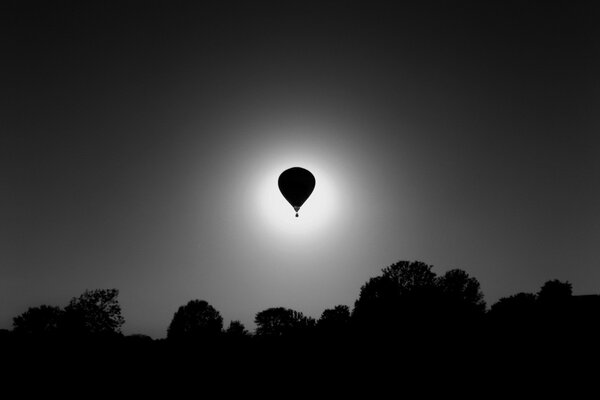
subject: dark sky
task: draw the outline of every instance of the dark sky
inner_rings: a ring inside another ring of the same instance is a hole
[[[252,329],[255,313],[273,306],[291,307],[314,317],[335,304],[353,304],[363,283],[397,260],[420,260],[432,264],[437,274],[459,267],[480,280],[488,304],[519,291],[535,292],[548,279],[570,280],[576,293],[600,293],[600,191],[599,42],[595,26],[600,16],[594,3],[517,1],[421,3],[417,6],[375,6],[371,3],[295,2],[284,7],[255,2],[242,7],[230,2],[121,2],[6,2],[0,5],[0,326],[10,329],[13,316],[39,304],[63,305],[86,289],[118,287],[126,323],[124,331],[162,337],[176,308],[192,299],[205,299],[219,310],[226,321],[239,319]],[[298,165],[313,171],[318,185],[297,220],[276,187],[279,172]]]

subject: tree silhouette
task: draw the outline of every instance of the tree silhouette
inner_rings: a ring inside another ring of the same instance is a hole
[[[444,317],[453,319],[457,322],[482,317],[486,309],[486,304],[484,300],[484,296],[479,283],[476,278],[469,276],[465,271],[458,269],[453,269],[448,271],[442,276],[438,278],[436,283],[439,289],[444,310]]]
[[[401,261],[382,269],[383,277],[392,281],[395,285],[396,290],[401,294],[406,295],[424,292],[429,292],[435,284],[436,274],[431,271],[432,266],[419,261],[410,262],[406,261]]]
[[[572,295],[572,285],[568,282],[562,282],[556,279],[554,280],[550,280],[544,283],[537,295],[539,301],[544,304],[553,304],[564,303],[568,302]]]
[[[362,332],[385,332],[392,335],[403,328],[423,326],[424,322],[432,317],[432,312],[438,296],[435,273],[431,271],[431,266],[419,261],[410,262],[406,261],[400,261],[382,270],[382,275],[371,279],[361,287],[359,298],[355,303],[352,318]]]
[[[117,289],[98,289],[94,290],[87,290],[78,297],[73,298],[65,309],[61,326],[69,335],[94,336],[106,336],[119,335],[121,332],[121,327],[124,323],[124,319],[121,314],[121,308],[117,299],[119,292]]]
[[[576,318],[574,310],[571,310],[572,286],[569,282],[564,282],[554,279],[544,283],[537,295],[537,299],[539,307],[539,313],[540,321],[544,326],[545,330],[555,335],[559,335],[569,329],[577,321],[573,320]]]
[[[241,338],[249,336],[249,332],[248,332],[243,324],[238,320],[232,320],[229,325],[225,332],[228,337],[235,338]]]
[[[257,326],[256,333],[259,336],[276,337],[298,335],[307,331],[314,327],[316,323],[314,319],[303,315],[302,313],[294,310],[281,307],[267,309],[256,314],[255,318],[255,322]]]
[[[45,336],[52,336],[58,334],[63,312],[59,307],[43,305],[38,307],[32,307],[22,314],[13,318],[13,330],[16,334],[40,337]]]
[[[412,368],[421,360],[435,359],[455,366],[464,361],[473,366],[486,357],[493,362],[521,357],[547,359],[557,355],[572,354],[574,347],[582,354],[594,348],[600,328],[600,295],[574,296],[571,283],[555,280],[544,282],[537,294],[521,293],[499,299],[486,314],[486,306],[479,282],[461,269],[452,269],[437,277],[430,265],[421,262],[401,261],[383,269],[380,275],[369,279],[363,286],[351,312],[347,305],[339,305],[323,311],[318,321],[295,310],[282,307],[269,308],[255,314],[256,335],[251,335],[241,321],[233,320],[223,331],[223,319],[218,311],[204,300],[191,300],[175,312],[167,330],[167,340],[141,335],[122,336],[119,331],[124,323],[116,289],[92,290],[73,298],[65,309],[46,305],[32,308],[13,318],[13,332],[0,329],[0,346],[3,351],[13,349],[24,360],[46,354],[48,359],[55,359],[57,355],[84,355],[96,360],[112,353],[149,362],[163,356],[166,364],[183,354],[204,357],[204,366],[208,369],[221,365],[236,369],[243,364],[229,361],[257,358],[278,367],[287,361],[325,364],[334,359],[345,365],[358,361],[361,365],[378,366],[394,358]]]
[[[351,314],[348,306],[344,305],[339,305],[331,309],[324,310],[320,318],[316,323],[320,333],[327,336],[335,335],[339,335],[349,330],[350,326],[350,320]]]
[[[173,340],[183,340],[200,339],[210,337],[215,337],[222,333],[223,325],[223,319],[218,311],[207,302],[203,300],[191,300],[185,306],[180,306],[174,315],[167,331],[167,338]]]
[[[522,292],[506,297],[500,298],[496,303],[491,306],[490,313],[492,315],[496,315],[503,318],[522,315],[526,318],[535,312],[536,302],[536,295],[529,293]]]
[[[500,298],[490,309],[488,316],[494,329],[507,333],[521,335],[535,326],[537,321],[537,298],[535,294],[521,292],[511,296]]]

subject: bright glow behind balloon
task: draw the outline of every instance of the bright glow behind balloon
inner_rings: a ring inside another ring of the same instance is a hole
[[[325,168],[313,162],[301,161],[289,163],[279,162],[275,163],[266,170],[263,178],[260,182],[256,202],[261,220],[265,221],[265,225],[279,234],[298,236],[313,235],[335,224],[336,220],[339,216],[341,206],[333,179]],[[315,189],[300,209],[298,218],[296,218],[294,209],[282,195],[277,184],[279,175],[285,170],[296,165],[309,170],[315,176],[316,182]]]

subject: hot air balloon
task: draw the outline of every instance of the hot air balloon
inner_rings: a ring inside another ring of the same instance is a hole
[[[284,197],[296,211],[296,217],[298,217],[298,211],[313,191],[316,183],[315,178],[311,172],[300,167],[294,167],[288,169],[281,173],[278,180],[278,185],[281,192]]]

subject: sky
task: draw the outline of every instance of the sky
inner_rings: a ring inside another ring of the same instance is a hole
[[[127,334],[142,333],[163,338],[176,308],[193,299],[205,299],[219,311],[226,322],[240,320],[252,330],[255,313],[270,307],[288,307],[318,318],[323,310],[342,303],[352,307],[366,281],[397,260],[419,260],[428,263],[439,276],[451,268],[461,268],[479,280],[489,306],[500,298],[522,291],[535,292],[549,279],[568,280],[577,294],[600,294],[600,196],[599,37],[594,27],[599,9],[594,3],[513,1],[493,2],[420,2],[419,6],[368,2],[255,2],[239,5],[232,2],[58,2],[1,2],[0,13],[0,328],[11,329],[12,317],[41,304],[63,306],[87,289],[118,288]],[[297,217],[276,188],[280,172],[296,165],[312,171],[317,186]]]

